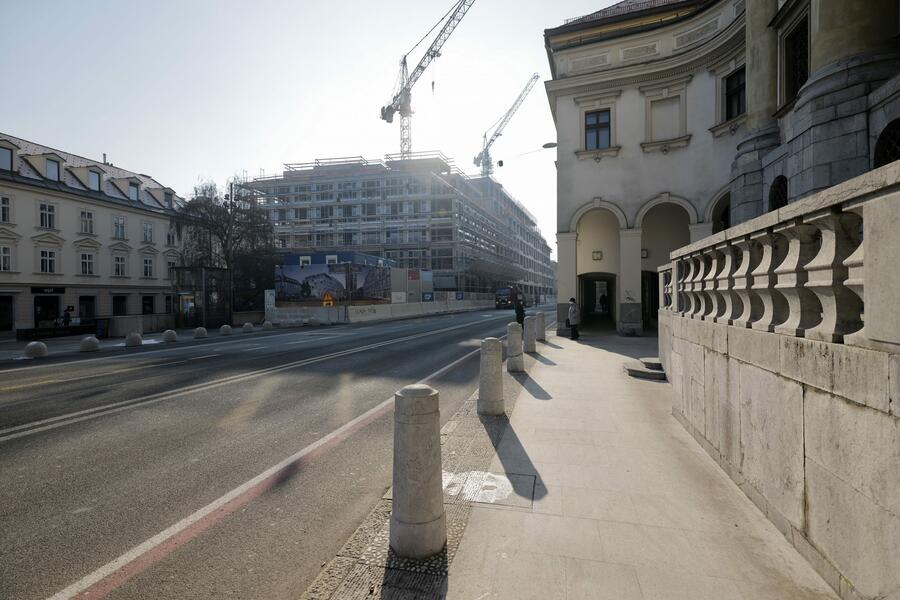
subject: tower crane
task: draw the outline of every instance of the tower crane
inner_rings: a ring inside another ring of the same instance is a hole
[[[535,84],[539,79],[539,73],[534,73],[529,80],[513,104],[497,123],[485,132],[483,138],[483,147],[481,151],[474,159],[474,164],[481,167],[483,177],[488,177],[493,171],[493,164],[490,153],[490,149],[494,142],[501,136],[504,129],[520,106]],[[493,134],[488,138],[491,129],[493,129]]]
[[[399,112],[401,117],[401,147],[400,151],[401,159],[408,159],[411,154],[411,117],[413,112],[411,108],[411,89],[434,59],[440,56],[442,47],[472,5],[476,0],[458,0],[444,16],[410,51],[414,50],[440,23],[444,22],[442,29],[411,73],[408,70],[407,59],[408,53],[403,55],[400,62],[401,68],[397,86],[392,101],[387,105],[381,108],[381,118],[387,122],[392,124],[395,113]]]

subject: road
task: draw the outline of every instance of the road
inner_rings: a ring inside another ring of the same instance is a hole
[[[391,483],[392,392],[424,378],[441,392],[442,419],[448,419],[477,386],[477,348],[482,337],[503,335],[513,313],[492,310],[387,323],[267,332],[129,350],[85,358],[72,356],[0,365],[0,598],[98,597],[121,598],[296,598],[304,591],[324,563],[333,556]]]

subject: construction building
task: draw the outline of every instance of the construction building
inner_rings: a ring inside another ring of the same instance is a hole
[[[470,292],[492,292],[498,287],[513,285],[535,298],[554,294],[554,275],[548,244],[538,230],[534,216],[491,177],[468,177],[441,153],[414,153],[409,159],[401,160],[398,155],[387,155],[384,160],[368,160],[361,157],[318,159],[312,162],[285,164],[283,175],[257,178],[246,185],[258,193],[261,205],[269,211],[278,247],[291,254],[360,252],[394,260],[400,267],[434,271],[434,289]]]

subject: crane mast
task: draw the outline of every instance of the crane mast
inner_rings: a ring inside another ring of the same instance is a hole
[[[483,134],[483,147],[481,151],[474,159],[474,165],[482,167],[482,176],[487,177],[493,173],[493,162],[490,153],[490,149],[494,142],[501,136],[503,131],[528,94],[539,79],[539,73],[534,73],[511,107],[503,116],[494,130],[490,138],[488,138],[489,129]]]
[[[440,50],[475,1],[476,0],[459,0],[451,9],[451,13],[436,37],[412,72],[408,71],[407,54],[401,58],[398,89],[389,104],[381,108],[381,118],[387,122],[392,124],[395,114],[399,111],[401,118],[401,159],[408,159],[411,154],[411,117],[413,112],[411,108],[411,89],[434,59],[441,55]]]

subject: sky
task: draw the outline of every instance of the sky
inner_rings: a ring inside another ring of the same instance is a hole
[[[7,24],[0,39],[0,78],[6,90],[0,96],[0,131],[99,161],[106,152],[109,161],[123,168],[150,175],[187,197],[198,182],[211,179],[222,185],[232,174],[252,176],[280,174],[284,163],[345,156],[376,158],[399,151],[399,118],[391,125],[379,119],[380,107],[390,102],[399,70],[399,60],[453,4],[453,0],[82,0],[76,1],[0,0],[0,13]],[[413,90],[412,151],[441,151],[466,173],[478,173],[472,161],[481,148],[483,133],[505,113],[535,71],[541,78],[492,149],[493,159],[505,161],[494,176],[537,217],[540,229],[555,253],[556,150],[538,150],[557,138],[543,84],[550,76],[542,30],[610,5],[614,0],[477,0]],[[418,62],[430,39],[409,54],[410,70]]]

